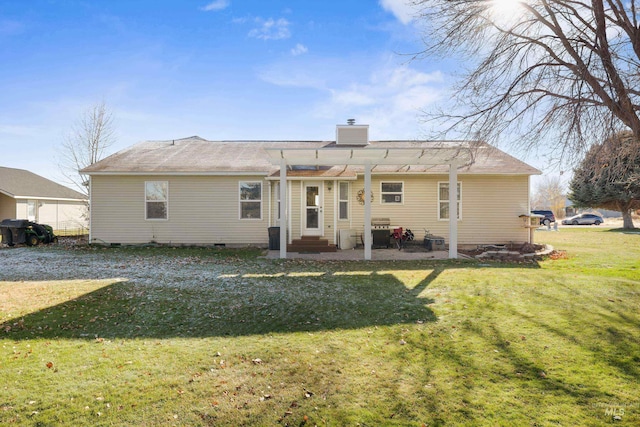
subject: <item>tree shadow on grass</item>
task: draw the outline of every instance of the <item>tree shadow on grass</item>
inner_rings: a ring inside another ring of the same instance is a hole
[[[428,306],[433,300],[419,296],[445,269],[437,268],[414,271],[411,280],[418,283],[408,283],[391,270],[373,269],[371,264],[352,265],[338,269],[319,264],[310,270],[294,263],[294,268],[285,273],[246,272],[235,274],[220,274],[203,282],[200,286],[182,286],[178,281],[160,286],[143,285],[126,279],[105,281],[103,285],[88,292],[77,290],[61,302],[4,322],[0,326],[0,337],[17,340],[40,338],[46,339],[65,338],[73,339],[118,338],[146,338],[233,336],[362,328],[372,326],[435,321],[436,317]],[[41,296],[54,291],[62,282],[36,282]]]
[[[640,235],[640,228],[634,228],[630,229],[626,228],[617,228],[613,229],[614,228],[606,230],[606,232],[620,233],[623,234],[635,234]]]

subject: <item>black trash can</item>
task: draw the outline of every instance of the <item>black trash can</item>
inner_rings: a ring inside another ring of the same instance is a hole
[[[280,250],[280,227],[269,227],[268,229],[269,243],[268,249],[271,250]]]
[[[427,251],[433,251],[433,249],[432,240],[428,237],[424,237],[424,246]]]

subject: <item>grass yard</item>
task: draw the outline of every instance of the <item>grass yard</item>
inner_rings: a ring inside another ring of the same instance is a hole
[[[183,426],[383,426],[563,426],[640,425],[640,234],[627,234],[602,228],[579,228],[537,233],[536,239],[565,251],[561,256],[530,264],[460,261],[382,262],[324,262],[264,260],[253,250],[138,248],[21,248],[0,250],[0,425]]]

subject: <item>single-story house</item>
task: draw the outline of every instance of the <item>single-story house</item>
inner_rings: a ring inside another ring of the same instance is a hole
[[[346,240],[364,243],[365,259],[371,259],[372,223],[384,217],[391,227],[410,228],[420,240],[425,230],[444,238],[450,249],[450,257],[457,257],[457,247],[530,241],[530,233],[521,216],[529,213],[530,176],[541,172],[483,141],[369,141],[368,125],[338,125],[335,141],[209,141],[196,136],[182,139],[143,142],[112,155],[82,170],[90,176],[91,212],[90,241],[111,244],[138,244],[152,242],[181,245],[268,245],[270,227],[278,227],[279,241],[290,243],[280,245],[280,255],[285,259],[287,250],[295,251],[300,238],[321,238],[329,244],[343,247]]]
[[[75,229],[87,226],[87,197],[81,193],[26,170],[6,167],[0,167],[0,219],[26,219],[36,222],[50,225],[54,230]]]

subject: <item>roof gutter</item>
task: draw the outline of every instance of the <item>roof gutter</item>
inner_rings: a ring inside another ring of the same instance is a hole
[[[88,200],[88,198],[69,198],[47,197],[32,195],[34,196],[12,196],[14,199],[19,200],[35,200],[62,201],[68,201],[79,202],[77,201],[83,202]]]
[[[183,171],[161,172],[153,172],[149,171],[147,172],[115,171],[106,172],[102,171],[103,172],[82,172],[85,174],[92,176],[248,176],[268,176],[271,172],[241,171],[219,172],[193,172]]]

